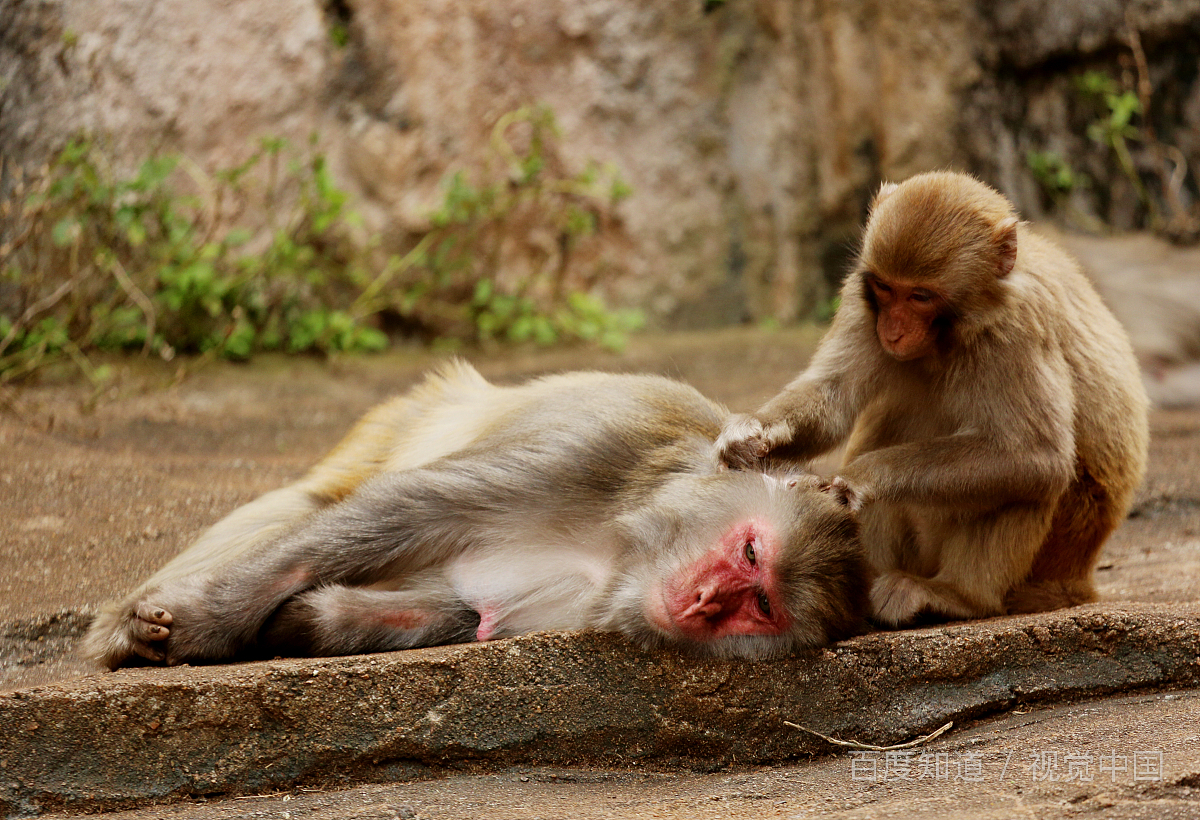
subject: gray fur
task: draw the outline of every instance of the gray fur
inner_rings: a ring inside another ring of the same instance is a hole
[[[830,516],[848,519],[848,513],[815,487],[787,488],[758,474],[717,471],[710,450],[726,412],[685,385],[656,377],[572,374],[509,389],[468,382],[478,398],[506,409],[465,445],[423,465],[371,475],[342,499],[286,522],[216,565],[196,555],[200,572],[189,574],[177,564],[161,584],[152,582],[99,618],[88,640],[88,652],[113,667],[136,655],[171,664],[279,654],[322,655],[386,650],[473,640],[480,629],[493,638],[535,629],[601,628],[622,631],[645,646],[689,643],[648,624],[640,609],[647,585],[702,555],[732,523],[754,513],[777,521],[792,561],[808,566],[808,590],[798,590],[796,628],[776,638],[725,639],[694,648],[715,655],[760,656],[841,637],[859,627],[865,583],[855,530],[816,525]],[[135,631],[147,606],[170,612],[170,637],[157,643],[136,639]],[[463,401],[422,406],[423,420],[438,412],[462,412]],[[452,395],[458,375],[451,373],[442,389]]]

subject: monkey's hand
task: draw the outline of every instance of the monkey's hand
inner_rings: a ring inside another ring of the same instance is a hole
[[[853,483],[844,476],[836,475],[829,479],[824,488],[832,494],[840,503],[849,508],[852,513],[859,513],[869,500],[871,494],[865,486],[857,483]]]
[[[728,418],[714,446],[714,452],[719,463],[737,469],[755,468],[776,447],[792,440],[791,424],[785,421],[769,423],[764,426],[760,420],[748,414],[735,414]]]

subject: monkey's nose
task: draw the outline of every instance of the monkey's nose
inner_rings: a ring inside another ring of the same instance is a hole
[[[720,602],[715,595],[715,590],[709,589],[702,589],[697,592],[697,597],[696,601],[690,609],[688,614],[694,616],[711,617],[718,614],[723,610]]]

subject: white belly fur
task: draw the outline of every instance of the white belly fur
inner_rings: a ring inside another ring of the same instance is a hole
[[[610,546],[600,546],[590,539],[579,539],[574,543],[588,543],[588,548],[558,544],[514,544],[499,547],[494,544],[486,551],[467,553],[451,562],[446,571],[448,580],[460,598],[481,614],[491,616],[497,625],[491,637],[504,637],[537,631],[581,629],[588,625],[588,616],[610,576],[615,549]]]

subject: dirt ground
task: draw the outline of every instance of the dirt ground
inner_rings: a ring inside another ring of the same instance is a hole
[[[425,352],[398,351],[379,357],[328,362],[267,358],[248,365],[211,365],[176,383],[174,365],[124,363],[120,387],[90,407],[91,392],[77,383],[30,387],[0,393],[0,619],[0,691],[99,673],[78,662],[68,651],[93,607],[130,589],[207,526],[238,505],[303,473],[369,406],[410,386],[438,357]],[[146,809],[113,817],[595,817],[610,816],[714,817],[803,816],[874,817],[1200,817],[1200,694],[1181,692],[1150,692],[995,717],[957,730],[912,754],[910,776],[882,776],[886,755],[875,755],[876,775],[868,776],[869,759],[842,755],[765,769],[707,774],[630,771],[518,771],[321,793],[295,792]],[[1131,517],[1107,544],[1097,574],[1104,600],[1167,603],[1200,600],[1200,410],[1179,409],[1154,412],[1150,471]],[[470,355],[487,377],[506,383],[539,373],[584,368],[665,373],[688,381],[736,410],[753,408],[798,371],[811,352],[819,331],[805,328],[780,332],[747,329],[638,337],[622,355],[587,349]]]

